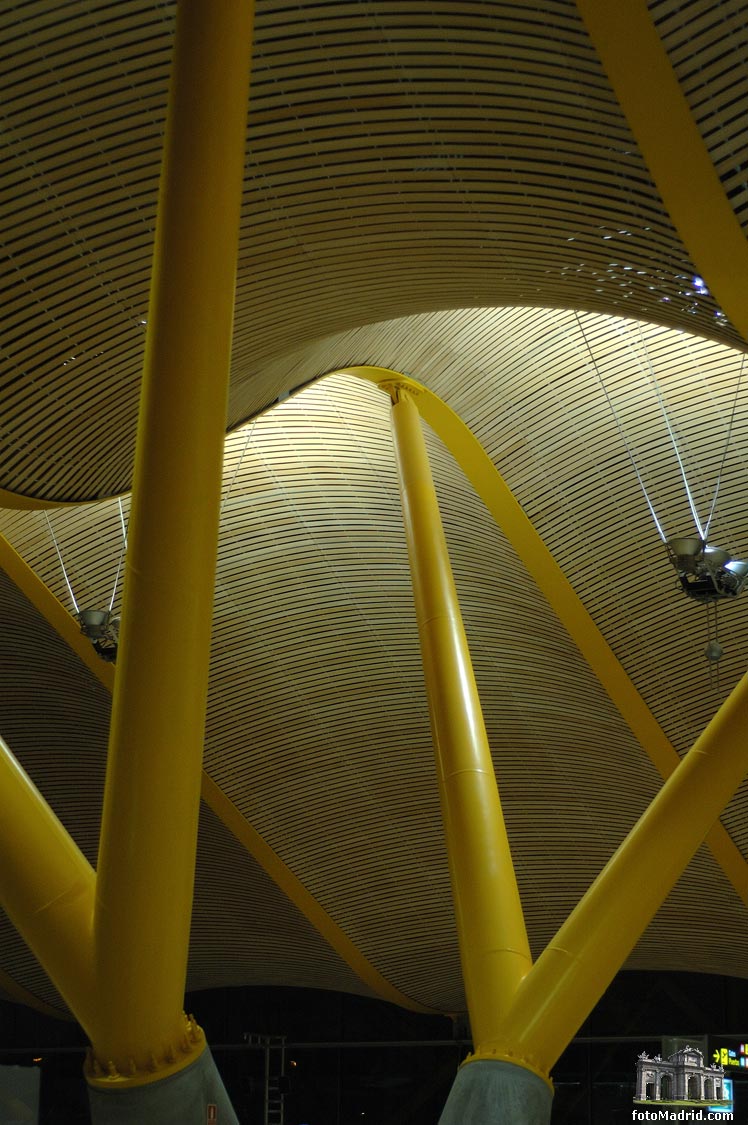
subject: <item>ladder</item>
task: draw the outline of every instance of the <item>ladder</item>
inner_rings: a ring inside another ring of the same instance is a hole
[[[287,1084],[285,1068],[286,1037],[253,1033],[246,1033],[245,1038],[249,1045],[261,1047],[264,1051],[264,1106],[263,1125],[284,1125],[284,1100]]]

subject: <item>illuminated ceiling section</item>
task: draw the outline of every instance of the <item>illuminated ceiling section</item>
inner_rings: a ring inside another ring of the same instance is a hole
[[[521,305],[576,307],[647,318],[726,339],[736,338],[718,306],[695,282],[696,271],[672,226],[573,2],[552,0],[543,6],[491,3],[428,6],[372,0],[364,10],[356,3],[303,2],[292,13],[277,0],[258,4],[244,216],[240,249],[230,427],[274,401],[283,387],[268,375],[267,362],[303,343],[365,324],[437,309]],[[4,266],[3,488],[26,495],[80,501],[124,492],[129,488],[144,335],[173,6],[136,0],[97,0],[60,22],[40,4],[0,12],[0,91],[7,116],[2,193]],[[729,178],[730,154],[712,129],[714,155],[734,194],[743,190]],[[703,110],[722,122],[726,94],[721,87]],[[713,53],[715,35],[698,28],[705,54]],[[683,7],[673,1],[658,6],[658,18]]]
[[[442,398],[474,431],[678,752],[685,752],[748,661],[747,597],[724,598],[715,616],[684,594],[661,538],[693,537],[711,516],[709,540],[747,559],[744,348],[674,227],[574,3],[399,3],[259,0],[217,580],[206,763],[210,776],[375,969],[419,1004],[454,1011],[463,999],[385,396],[374,387],[328,373],[358,363],[403,370]],[[148,287],[174,3],[94,0],[70,14],[35,3],[0,10],[0,93],[8,126],[4,134],[0,281],[4,294],[0,490],[71,508],[0,512],[0,528],[67,609],[119,610],[139,384],[148,314]],[[427,433],[534,950],[544,945],[659,786],[657,774],[448,452]],[[95,851],[109,701],[99,681],[4,579],[2,731],[82,846]],[[192,985],[277,982],[366,990],[209,812],[204,815],[191,968]],[[748,195],[741,155],[748,90],[744,5],[651,0],[648,7],[729,202],[745,228]],[[631,955],[630,967],[739,971],[748,961],[744,907],[703,848]],[[21,986],[54,1003],[54,994],[6,923],[0,923],[0,964]],[[736,846],[748,857],[748,805],[741,791],[722,819]],[[705,900],[720,929],[700,926]],[[725,651],[716,663],[704,655],[714,641]]]
[[[226,451],[206,755],[207,772],[387,981],[420,1003],[450,1011],[463,1003],[390,434],[387,395],[357,380],[332,374],[286,399],[229,436]],[[447,396],[472,425],[671,740],[682,752],[744,667],[748,646],[741,599],[719,609],[724,652],[717,685],[703,654],[707,639],[706,614],[681,591],[641,488],[642,480],[663,528],[685,532],[691,515],[668,424],[702,509],[722,474],[714,525],[732,550],[745,550],[740,538],[745,427],[742,407],[733,413],[743,356],[726,347],[659,327],[556,310],[498,309],[441,313],[375,325],[325,341],[274,366],[269,375],[290,386],[312,379],[321,360],[394,362]],[[541,948],[659,786],[656,773],[446,449],[427,434],[534,948]],[[118,605],[122,585],[114,586],[128,510],[128,498],[69,510],[3,513],[0,527],[71,610],[68,580],[81,606]],[[631,966],[718,969],[726,940],[742,952],[742,906],[709,855],[701,852],[631,957]],[[696,899],[708,884],[726,922],[713,944],[696,934]],[[738,796],[723,821],[746,856],[745,803]],[[234,957],[229,942],[219,956],[228,974]]]

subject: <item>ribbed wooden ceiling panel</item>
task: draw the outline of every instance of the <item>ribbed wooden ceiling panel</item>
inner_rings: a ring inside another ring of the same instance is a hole
[[[44,971],[29,950],[4,912],[0,908],[0,965],[5,974],[28,991],[35,999],[51,1006],[62,1014],[67,1012],[66,1005]]]
[[[701,0],[649,0],[649,8],[678,79],[723,185],[744,230],[748,230],[748,182],[745,153],[745,118],[748,101],[748,23],[745,6],[740,0],[724,0],[706,4]]]
[[[707,637],[705,611],[681,593],[637,477],[637,469],[667,536],[696,533],[682,477],[667,425],[670,421],[702,523],[718,493],[709,538],[742,558],[748,557],[746,466],[748,462],[748,422],[744,393],[748,376],[742,353],[700,338],[628,321],[562,311],[498,309],[438,313],[370,326],[321,341],[316,348],[296,351],[267,369],[285,390],[304,383],[324,370],[359,362],[401,368],[443,396],[479,437],[678,748],[685,751],[704,726],[716,702],[738,678],[748,654],[742,601],[722,603],[719,614],[726,649],[718,694],[711,689],[704,653]]]
[[[709,297],[693,288],[693,268],[665,213],[571,0],[548,0],[542,5],[507,3],[306,2],[295,7],[259,0],[232,374],[245,414],[232,410],[231,425],[276,398],[263,362],[295,344],[354,326],[430,309],[515,303],[575,306],[642,315],[724,336],[732,332]],[[0,11],[5,178],[0,194],[5,330],[2,374],[4,454],[0,486],[34,496],[74,499],[103,497],[129,487],[173,14],[173,4],[98,0],[84,5],[25,4]],[[728,191],[736,188],[727,153],[722,158]],[[707,36],[704,66],[714,52]]]
[[[110,705],[108,693],[0,570],[0,665],[4,685],[0,697],[0,733],[91,862],[96,862]],[[368,989],[270,880],[208,808],[201,811],[188,989],[235,984],[279,984],[338,989],[370,995]],[[59,1008],[65,1005],[5,915],[0,910],[0,968],[38,998]]]
[[[741,600],[719,611],[725,657],[709,682],[704,614],[677,589],[637,478],[637,471],[668,534],[688,533],[692,522],[661,405],[669,418],[702,516],[721,478],[712,536],[745,558],[748,418],[738,388],[742,356],[707,340],[570,309],[622,312],[730,341],[733,331],[700,283],[668,219],[571,0],[542,3],[304,0],[292,10],[278,0],[259,0],[238,284],[229,425],[251,417],[285,393],[336,367],[365,361],[406,370],[448,400],[482,440],[674,744],[685,751],[746,664],[748,639]],[[292,398],[228,438],[207,743],[209,770],[236,804],[385,976],[418,1000],[452,1010],[463,1000],[384,395],[336,378]],[[75,500],[105,497],[129,487],[174,6],[149,0],[39,2],[0,10],[4,180],[0,187],[3,323],[0,487],[35,496]],[[653,769],[443,448],[428,436],[534,948],[541,948],[657,789]],[[0,583],[3,734],[91,856],[95,854],[108,705],[103,690],[5,583]],[[190,979],[193,986],[254,981],[361,987],[210,815],[203,816]],[[748,204],[740,133],[746,110],[746,22],[739,1],[650,0],[653,16],[737,215],[745,222]],[[1,514],[0,526],[65,603],[117,608],[126,501],[67,511]],[[718,970],[747,963],[744,912],[708,854],[699,854],[639,944],[630,965]],[[6,922],[0,921],[0,962],[43,998],[56,999]],[[748,792],[740,790],[723,821],[748,856]],[[705,935],[701,921],[706,898],[719,913],[720,927]]]
[[[310,386],[229,436],[226,450],[206,754],[212,777],[371,961],[402,991],[429,1005],[454,1010],[463,1000],[385,394],[339,375]],[[711,487],[722,453],[742,357],[721,345],[609,318],[515,309],[415,316],[331,338],[268,369],[286,385],[310,378],[320,357],[401,364],[447,396],[480,434],[669,735],[684,750],[717,702],[702,656],[701,614],[677,590],[622,439],[623,430],[655,498],[661,520],[682,533],[683,496],[652,385],[645,384],[649,356],[676,432],[689,440],[686,464]],[[439,441],[427,434],[534,951],[540,951],[660,785],[656,773]],[[744,957],[743,907],[705,852],[691,865],[631,957],[632,967],[673,966],[719,972],[726,952]],[[0,525],[62,598],[67,590],[50,532],[51,523],[66,569],[92,605],[108,604],[122,540],[119,504],[64,511],[2,514]],[[745,429],[741,398],[733,427],[715,521],[741,501],[740,465]],[[748,650],[739,600],[733,610],[720,691],[725,694]],[[217,886],[212,913],[233,902],[233,861],[227,852],[209,860]],[[233,904],[220,950],[221,980],[242,980],[245,953],[234,951]],[[694,902],[708,888],[725,922],[705,941]],[[724,818],[746,855],[746,800],[741,793]],[[212,980],[200,927],[212,930],[198,911],[195,954]],[[695,413],[711,437],[703,450],[688,430]],[[584,358],[583,331],[598,366]]]

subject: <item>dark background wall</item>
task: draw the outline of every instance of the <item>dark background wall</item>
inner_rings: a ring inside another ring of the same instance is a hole
[[[469,1049],[465,1027],[445,1017],[429,1017],[406,1012],[386,1003],[335,993],[276,988],[270,989],[229,989],[190,995],[187,1003],[205,1029],[242,1125],[261,1125],[265,1054],[244,1042],[246,1032],[287,1037],[286,1125],[435,1125],[456,1070]],[[710,1036],[710,1049],[748,1041],[748,982],[724,977],[671,973],[623,973],[619,975],[553,1071],[556,1088],[552,1125],[611,1125],[631,1119],[636,1057],[643,1049],[653,1055],[662,1050],[662,1036]],[[51,1019],[17,1005],[0,1003],[0,1063],[42,1067],[41,1121],[46,1125],[78,1125],[89,1121],[85,1087],[81,1072],[86,1041],[75,1024]],[[736,1120],[748,1119],[748,1074],[736,1070]]]

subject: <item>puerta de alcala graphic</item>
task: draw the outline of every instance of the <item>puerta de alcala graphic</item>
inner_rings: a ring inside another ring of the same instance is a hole
[[[698,1048],[685,1046],[664,1060],[659,1054],[652,1058],[644,1051],[637,1058],[636,1092],[634,1100],[638,1102],[649,1101],[670,1103],[679,1101],[714,1103],[724,1100],[724,1068],[716,1063],[705,1066],[702,1052]]]

